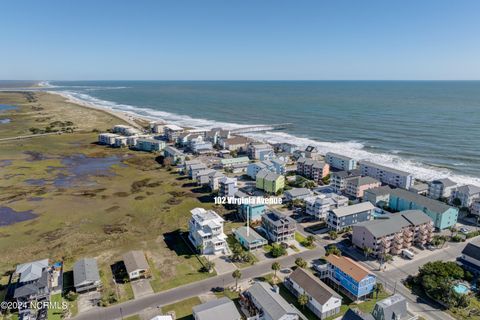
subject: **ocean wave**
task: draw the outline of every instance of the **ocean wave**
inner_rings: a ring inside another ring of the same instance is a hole
[[[325,154],[328,152],[333,152],[354,158],[359,161],[366,160],[382,165],[394,168],[412,173],[416,179],[427,181],[435,179],[448,178],[460,184],[469,184],[480,185],[480,178],[473,177],[454,173],[449,169],[428,165],[412,160],[403,158],[397,155],[398,152],[386,153],[375,153],[366,150],[365,145],[357,141],[331,142],[314,140],[307,137],[298,137],[285,132],[271,131],[273,132],[252,133],[244,134],[245,136],[259,140],[272,143],[288,142],[303,147],[310,145],[316,146],[321,154]],[[103,100],[94,97],[87,94],[73,91],[51,91],[49,92],[61,95],[73,102],[99,108],[105,108],[143,117],[152,120],[160,120],[184,127],[188,127],[198,129],[209,129],[219,127],[230,129],[234,129],[248,127],[256,124],[243,125],[235,123],[223,122],[207,119],[197,118],[193,118],[187,115],[182,115],[153,109],[146,107],[142,107],[116,103],[111,101]]]

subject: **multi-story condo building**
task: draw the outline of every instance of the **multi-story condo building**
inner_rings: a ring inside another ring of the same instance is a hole
[[[440,179],[429,182],[428,186],[428,196],[433,199],[439,199],[446,198],[446,199],[450,198],[452,192],[457,186],[457,184],[451,180],[447,178],[443,179]]]
[[[325,158],[326,162],[333,168],[344,171],[350,171],[356,169],[357,165],[357,161],[354,159],[349,157],[334,153],[330,152],[327,152]]]
[[[227,253],[228,249],[226,241],[226,236],[223,231],[224,219],[218,215],[214,210],[206,210],[202,208],[196,208],[191,211],[192,216],[189,222],[189,238],[195,248],[198,248],[202,254],[208,254]]]
[[[323,282],[311,273],[301,268],[297,268],[284,281],[285,286],[297,297],[303,294],[307,295],[309,299],[308,298],[307,308],[311,310],[315,315],[321,319],[334,316],[339,313],[342,301],[342,297]]]
[[[365,176],[367,177],[355,177],[346,179],[346,187],[344,193],[349,196],[357,198],[363,198],[365,191],[371,189],[376,188],[381,186],[381,182],[371,177]]]
[[[363,201],[367,201],[371,202],[374,206],[381,208],[385,207],[389,205],[390,194],[392,190],[388,185],[385,185],[380,187],[366,190],[364,193]]]
[[[149,138],[140,138],[136,140],[135,149],[143,151],[154,152],[163,150],[166,146],[165,142],[160,140]]]
[[[325,194],[320,194],[315,196],[309,197],[305,199],[306,207],[306,213],[316,217],[316,219],[320,219],[325,220],[327,217],[329,211],[338,208],[348,206],[348,198],[338,194],[334,193],[329,193]]]
[[[256,178],[256,188],[263,190],[268,193],[275,194],[285,187],[285,177],[265,169],[264,169],[257,173]]]
[[[330,184],[335,192],[342,192],[346,189],[348,180],[353,178],[360,177],[361,173],[359,169],[355,169],[351,171],[332,171],[330,174]]]
[[[164,132],[165,138],[170,142],[176,142],[179,136],[184,130],[183,128],[175,125],[165,125],[164,128]]]
[[[223,148],[230,151],[245,152],[246,152],[248,144],[250,140],[248,138],[240,136],[233,136],[235,137],[223,138],[219,139],[219,143],[222,147]]]
[[[140,130],[137,129],[131,126],[125,125],[115,125],[112,130],[113,133],[119,134],[125,136],[129,136],[136,135],[141,133]]]
[[[275,172],[273,166],[271,162],[267,160],[267,161],[258,162],[250,163],[247,168],[247,175],[253,179],[256,179],[256,175],[262,170],[267,170],[273,172]]]
[[[442,202],[402,189],[396,189],[390,190],[388,205],[389,208],[395,211],[416,210],[424,211],[433,221],[436,229],[443,230],[453,226],[457,223],[458,213],[458,209],[450,206]]]
[[[342,207],[329,211],[328,215],[327,222],[328,227],[332,230],[340,231],[361,222],[370,220],[374,212],[375,208],[370,202],[364,202],[348,206]]]
[[[386,254],[398,255],[401,254],[403,249],[407,249],[414,245],[424,245],[432,240],[434,228],[432,220],[428,215],[418,210],[410,210],[397,213],[382,215],[382,218],[359,223],[353,226],[352,242],[355,246],[361,249],[366,248],[370,248],[374,256],[380,257]]]
[[[410,173],[381,165],[366,161],[362,161],[360,164],[360,168],[361,174],[365,176],[369,176],[378,180],[385,184],[405,189],[409,189],[414,183],[414,178]]]
[[[291,218],[278,212],[269,212],[262,215],[262,226],[266,233],[268,239],[273,242],[284,242],[288,241],[293,240],[295,236],[296,226],[296,222]]]
[[[219,181],[219,196],[224,197],[234,197],[236,192],[238,191],[237,184],[237,179],[224,176]]]
[[[247,148],[247,153],[251,160],[269,160],[274,158],[274,151],[272,146],[268,144],[262,143],[250,143]]]
[[[464,185],[459,187],[452,191],[450,199],[450,201],[453,205],[455,203],[455,199],[459,199],[460,201],[460,205],[461,207],[465,207],[470,209],[473,204],[476,200],[480,200],[480,187],[479,187],[472,185]]]
[[[309,179],[311,179],[318,183],[321,183],[322,178],[326,177],[330,172],[330,167],[327,163],[309,158],[304,158],[302,157],[297,160],[297,173]]]
[[[224,177],[225,175],[222,173],[218,171],[214,171],[216,172],[209,175],[209,186],[212,192],[213,191],[217,191],[219,188],[219,183],[220,179]]]
[[[373,293],[376,282],[376,276],[363,266],[349,258],[344,256],[338,256],[331,254],[326,257],[327,265],[320,269],[320,278],[329,283],[339,288],[341,292],[354,301],[360,300],[364,299]]]
[[[115,139],[120,136],[119,135],[111,133],[100,133],[98,136],[98,142],[99,144],[108,145],[114,145],[115,143]]]
[[[170,160],[172,164],[178,163],[182,163],[185,159],[185,154],[181,151],[171,146],[166,146],[164,150],[163,149],[164,154],[164,158]]]

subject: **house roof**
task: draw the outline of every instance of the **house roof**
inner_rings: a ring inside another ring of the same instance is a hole
[[[39,279],[42,275],[43,270],[48,267],[49,263],[49,259],[41,259],[43,260],[39,260],[18,265],[16,269],[15,273],[20,275],[20,282],[28,282],[33,281]]]
[[[475,239],[466,245],[467,246],[463,249],[462,254],[470,257],[480,261],[480,238],[476,238],[478,239]]]
[[[331,172],[331,176],[337,176],[341,178],[343,178],[361,176],[361,171],[358,169],[353,169],[355,170],[347,171],[335,171]]]
[[[351,181],[354,185],[359,186],[368,185],[376,183],[380,183],[380,181],[371,177],[367,176],[362,177],[360,176],[356,177],[354,177]]]
[[[197,320],[219,320],[217,319],[233,320],[240,319],[241,317],[233,301],[226,297],[222,297],[222,298],[204,303],[200,305],[195,306],[192,310]]]
[[[332,298],[335,297],[341,299],[340,295],[333,290],[319,279],[301,268],[298,268],[288,277],[293,281],[299,285],[305,292],[319,303],[323,305]]]
[[[254,242],[257,241],[267,241],[252,228],[244,226],[241,227],[237,228],[234,232],[234,233],[239,235],[242,238],[246,240],[249,244]],[[249,233],[247,237],[247,228],[249,229]]]
[[[262,217],[269,220],[273,225],[279,226],[287,224],[295,224],[295,220],[286,215],[283,214],[279,212],[274,211],[270,211],[270,212],[265,213]]]
[[[313,192],[307,188],[292,188],[292,189],[285,192],[285,194],[289,194],[292,198],[296,197],[309,195]]]
[[[366,190],[366,191],[364,192],[373,194],[376,196],[389,195],[393,189],[389,186],[385,185],[387,186],[381,186],[377,188],[374,188]]]
[[[328,262],[338,268],[346,274],[347,274],[355,280],[359,282],[369,275],[371,275],[370,271],[358,263],[347,257],[330,254],[325,258]]]
[[[331,211],[335,214],[335,216],[339,217],[351,215],[357,213],[375,209],[375,206],[371,205],[373,204],[369,202],[364,202],[352,205],[338,208]]]
[[[452,187],[457,185],[456,183],[451,180],[447,178],[442,178],[444,179],[440,179],[434,180],[430,183],[437,184],[441,184],[445,187]]]
[[[415,226],[427,223],[433,221],[430,217],[421,211],[417,210],[409,210],[396,213],[383,215],[379,218],[373,220],[361,222],[353,226],[354,229],[359,227],[363,227],[367,229],[374,237],[378,238],[399,232],[403,228],[410,226]]]
[[[473,185],[464,185],[459,187],[458,186],[457,191],[460,193],[471,195],[474,195],[480,193],[480,187]]]
[[[376,318],[389,319],[402,319],[408,316],[407,303],[405,297],[399,294],[395,294],[382,300],[377,302],[374,309],[372,313],[374,316],[379,313],[383,314],[383,318],[378,315]]]
[[[344,320],[375,320],[375,319],[372,315],[368,313],[364,313],[358,309],[356,308],[354,309],[348,309],[341,319]]]
[[[409,201],[413,202],[426,208],[434,212],[442,213],[448,210],[452,207],[442,202],[408,191],[400,188],[396,188],[391,190],[390,194]]]
[[[128,273],[138,270],[147,270],[149,267],[148,263],[143,252],[144,251],[131,251],[129,252],[124,254],[123,257],[123,261],[127,270]]]
[[[258,303],[261,307],[264,313],[268,314],[270,317],[270,319],[276,320],[282,318],[286,314],[298,314],[298,311],[283,298],[280,294],[276,293],[271,285],[265,282],[257,282],[245,291],[252,296]]]
[[[18,287],[14,290],[14,298],[26,297],[31,295],[35,295],[48,290],[48,272],[45,268],[41,273],[40,277],[27,283],[20,283]]]
[[[274,181],[278,179],[281,175],[270,171],[266,169],[263,169],[258,172],[256,177],[258,178],[262,178],[269,181]]]
[[[97,263],[95,259],[91,258],[84,258],[77,261],[74,265],[73,270],[74,282],[74,286],[76,287],[84,283],[95,282],[99,281],[100,279]]]
[[[225,143],[231,145],[246,144],[249,140],[248,138],[240,136],[237,136],[227,139],[224,140]]]

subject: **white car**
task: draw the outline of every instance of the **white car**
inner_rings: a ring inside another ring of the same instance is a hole
[[[460,232],[466,234],[470,232],[471,231],[467,228],[463,227],[459,229]]]

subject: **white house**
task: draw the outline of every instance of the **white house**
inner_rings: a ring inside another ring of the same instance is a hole
[[[434,180],[428,183],[428,196],[431,198],[436,199],[445,198],[449,199],[451,195],[453,190],[457,187],[457,184],[451,180],[447,178],[443,179]]]
[[[312,195],[312,191],[310,189],[306,188],[293,188],[289,190],[284,192],[285,199],[287,202],[295,200],[304,200]]]
[[[357,166],[357,162],[355,159],[342,155],[330,152],[326,153],[325,158],[326,162],[333,168],[345,171],[349,171],[354,170]]]
[[[465,207],[470,208],[472,205],[476,200],[480,200],[480,187],[478,187],[474,185],[465,185],[459,187],[452,191],[451,198],[451,200],[452,204],[455,199],[459,199],[462,207]]]
[[[310,215],[314,216],[318,219],[326,219],[329,211],[338,208],[348,206],[349,201],[347,197],[333,193],[328,193],[326,194],[320,194],[315,196],[309,197],[305,199],[306,207],[306,213]]]
[[[189,222],[189,238],[195,248],[199,248],[203,254],[212,254],[227,253],[228,250],[226,240],[227,236],[224,234],[223,229],[224,219],[212,210],[206,210],[202,208],[196,208],[191,210],[192,217]]]
[[[480,239],[477,238],[472,241],[466,245],[467,246],[463,249],[462,254],[460,258],[460,262],[467,268],[472,271],[478,274],[480,273]]]
[[[119,135],[111,133],[102,133],[98,135],[98,142],[99,144],[110,145],[114,145],[115,143],[115,138],[118,137],[119,137]]]
[[[149,266],[144,254],[143,251],[131,251],[123,255],[123,261],[130,280],[148,277],[149,275]]]
[[[322,319],[333,316],[339,313],[342,302],[342,297],[324,283],[317,277],[301,268],[297,268],[290,276],[285,279],[285,286],[297,297],[305,293],[309,298],[306,306],[318,317]]]

